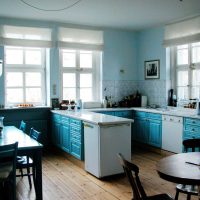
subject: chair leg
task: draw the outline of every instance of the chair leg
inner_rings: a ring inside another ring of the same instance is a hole
[[[22,177],[23,177],[23,169],[21,168],[19,169]]]
[[[28,181],[29,181],[30,191],[32,189],[32,185],[30,171],[30,167],[27,167]]]
[[[35,181],[36,176],[35,171],[35,167],[33,166],[32,168],[33,176],[34,188],[36,188],[36,179]]]
[[[189,194],[187,194],[187,200],[190,200],[191,199],[191,195]]]
[[[176,191],[175,200],[178,200],[179,194],[179,192],[176,188]]]

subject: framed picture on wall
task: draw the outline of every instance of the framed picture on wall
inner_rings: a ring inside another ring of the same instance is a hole
[[[160,77],[160,60],[152,60],[148,61],[145,61],[145,79],[159,79]]]

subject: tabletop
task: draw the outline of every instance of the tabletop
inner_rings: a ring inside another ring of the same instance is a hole
[[[44,146],[38,142],[30,137],[30,136],[26,134],[19,129],[14,126],[4,126],[2,136],[0,138],[0,146],[10,144],[16,142],[18,142],[18,148],[19,150],[26,149],[42,148]]]
[[[189,153],[181,153],[166,157],[160,160],[157,164],[157,171],[160,177],[171,182],[183,184],[187,184],[200,185],[200,152],[193,152]]]

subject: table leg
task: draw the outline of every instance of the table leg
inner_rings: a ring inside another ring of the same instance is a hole
[[[37,150],[37,151],[34,156],[35,170],[35,186],[36,198],[37,200],[41,200],[43,199],[42,188],[42,150]]]

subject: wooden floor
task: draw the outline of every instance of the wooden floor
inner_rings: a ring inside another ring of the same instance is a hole
[[[86,172],[85,172],[83,168],[72,162],[65,156],[58,152],[54,153],[49,153],[44,155],[43,160],[43,196],[45,200],[114,200],[130,200],[132,196],[131,189],[127,181],[126,177],[122,175],[108,178],[101,180],[98,179]],[[159,154],[148,151],[140,151],[136,150],[132,155],[132,159],[140,168],[140,177],[143,185],[147,194],[152,195],[160,193],[167,193],[173,196],[175,195],[175,184],[162,180],[158,175],[156,171],[156,165],[157,161],[163,157]],[[35,199],[35,194],[34,189],[30,190],[28,184],[27,177],[22,178],[17,178],[17,196],[19,200]],[[179,200],[186,200],[186,195],[181,195]],[[192,200],[198,199],[197,197],[193,197]]]

